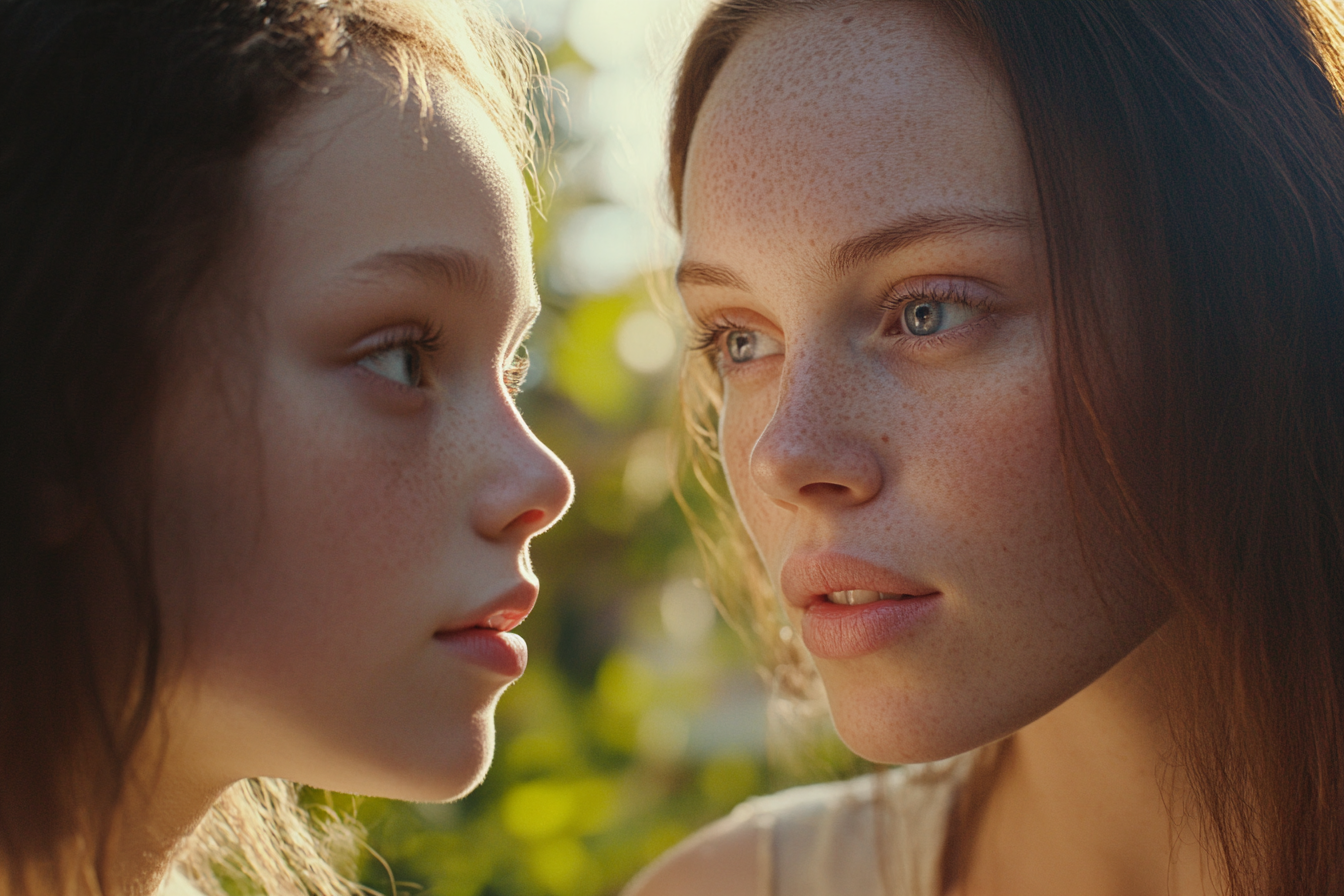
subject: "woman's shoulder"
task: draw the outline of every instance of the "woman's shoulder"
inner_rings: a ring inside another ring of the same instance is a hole
[[[932,895],[948,817],[958,786],[970,767],[966,756],[938,763],[906,767],[847,780],[803,786],[746,801],[726,817],[697,832],[651,865],[625,890],[625,896],[788,896],[795,893],[822,896],[830,893],[863,896],[891,893],[907,896]]]

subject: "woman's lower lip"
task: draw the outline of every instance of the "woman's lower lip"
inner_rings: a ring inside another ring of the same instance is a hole
[[[518,635],[484,628],[470,628],[435,634],[435,640],[467,662],[509,678],[516,678],[522,675],[526,667],[528,655],[526,642]]]
[[[842,605],[823,601],[809,605],[804,612],[801,635],[805,646],[816,657],[826,659],[847,659],[867,655],[887,646],[903,633],[917,624],[933,610],[940,593],[896,599],[887,599],[859,605]]]

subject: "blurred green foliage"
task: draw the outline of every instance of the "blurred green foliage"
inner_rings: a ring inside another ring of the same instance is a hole
[[[532,429],[573,469],[577,499],[564,521],[533,544],[533,560],[542,583],[540,603],[521,629],[531,648],[527,673],[499,702],[496,760],[482,786],[453,804],[415,805],[383,800],[337,801],[367,828],[369,849],[361,861],[360,878],[371,888],[386,893],[421,891],[439,896],[603,896],[617,892],[639,869],[698,827],[724,814],[744,798],[797,780],[767,769],[765,694],[740,642],[719,618],[697,578],[699,568],[686,523],[670,492],[669,444],[676,430],[676,361],[655,372],[636,372],[616,348],[623,323],[654,307],[648,278],[635,275],[623,288],[606,295],[570,295],[557,290],[546,266],[557,259],[555,236],[569,215],[596,199],[581,182],[563,183],[534,221],[535,252],[545,311],[528,343],[533,367],[518,402]],[[811,766],[817,775],[848,760],[835,750]],[[574,66],[582,61],[563,43],[550,54]]]

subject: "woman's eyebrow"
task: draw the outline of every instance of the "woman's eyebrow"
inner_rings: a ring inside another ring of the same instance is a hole
[[[826,274],[833,279],[840,279],[856,267],[929,239],[981,231],[1019,230],[1029,227],[1030,219],[1020,212],[968,208],[918,212],[900,218],[866,233],[840,243],[831,250],[826,267]]]
[[[471,252],[451,247],[419,247],[410,249],[377,253],[350,266],[349,271],[356,275],[384,275],[393,274],[410,275],[436,286],[458,289],[484,290],[490,282],[490,266],[485,259]]]
[[[902,217],[837,245],[829,252],[824,269],[828,279],[839,279],[861,264],[880,258],[929,239],[978,231],[1022,230],[1030,226],[1030,218],[1021,212],[977,209],[951,209],[915,213]],[[730,268],[722,265],[684,260],[676,270],[676,286],[695,285],[728,288],[746,292],[751,290],[743,277]]]
[[[745,291],[749,291],[747,284],[740,276],[725,266],[683,260],[677,267],[675,281],[678,287],[692,284],[697,285],[723,287]]]

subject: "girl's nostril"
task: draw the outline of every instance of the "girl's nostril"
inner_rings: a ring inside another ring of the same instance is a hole
[[[522,525],[532,525],[540,522],[544,519],[545,515],[544,511],[537,509],[533,509],[519,515],[515,520],[515,524]]]

